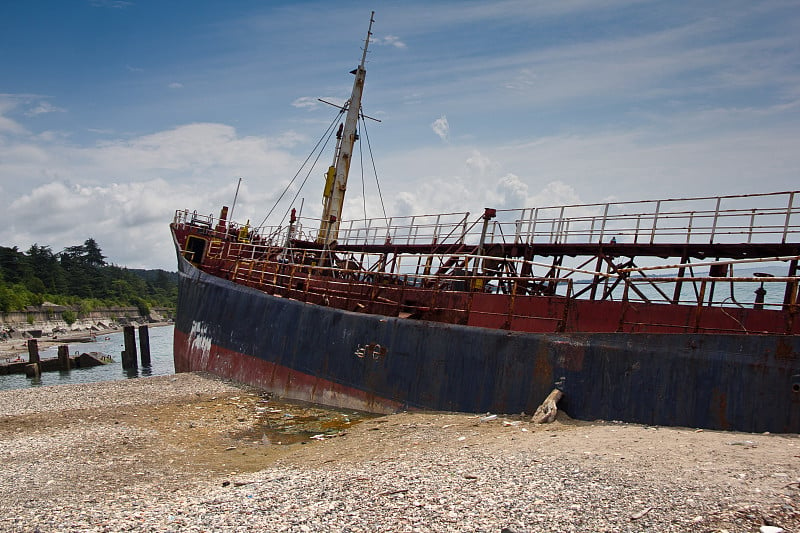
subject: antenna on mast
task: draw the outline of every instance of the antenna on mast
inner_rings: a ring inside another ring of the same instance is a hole
[[[369,26],[363,49],[362,60],[361,58],[360,68],[363,69],[365,64],[365,61],[367,53],[368,45],[372,34],[371,29],[374,22],[374,17],[375,11],[372,11],[371,13]]]
[[[235,194],[229,216],[229,220],[233,221],[233,213],[236,206],[237,198],[238,200],[239,189],[243,178],[239,176]]]

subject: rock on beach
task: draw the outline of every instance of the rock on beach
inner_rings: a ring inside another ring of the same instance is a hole
[[[797,435],[745,434],[603,422],[577,422],[561,414],[554,423],[538,425],[521,416],[418,412],[348,420],[335,430],[282,445],[267,437],[264,415],[270,414],[273,426],[281,420],[302,419],[310,406],[281,403],[249,388],[193,373],[109,382],[0,391],[0,447],[4,461],[0,485],[0,530],[7,531],[498,531],[756,531],[765,526],[800,532],[800,440]]]

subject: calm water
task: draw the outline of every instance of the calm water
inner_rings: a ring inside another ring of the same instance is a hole
[[[24,388],[34,386],[44,386],[64,384],[86,383],[170,374],[174,374],[174,367],[172,347],[173,341],[173,326],[149,327],[151,358],[151,366],[128,371],[122,369],[120,353],[124,350],[123,332],[119,332],[96,336],[98,341],[87,343],[73,343],[69,345],[71,354],[96,351],[110,355],[115,359],[113,363],[90,368],[75,369],[68,371],[43,372],[40,379],[27,378],[24,374],[17,374],[4,376],[0,375],[0,390]],[[41,359],[57,357],[57,345],[40,351]],[[136,328],[137,353],[140,345],[139,341],[138,328]]]

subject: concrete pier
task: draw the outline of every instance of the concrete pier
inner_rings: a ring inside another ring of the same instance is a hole
[[[69,355],[69,345],[60,345],[58,348],[58,354],[59,370],[63,370],[67,371],[71,369],[71,359]]]
[[[24,370],[26,377],[33,378],[39,378],[41,375],[41,370],[40,363],[36,362],[37,363],[29,363],[25,365]]]
[[[123,328],[124,344],[124,350],[122,353],[122,365],[124,369],[134,369],[138,368],[137,361],[137,355],[135,335],[135,331],[134,326],[126,326]]]
[[[139,328],[139,339],[141,359],[141,365],[144,367],[150,367],[151,365],[150,343],[149,338],[149,331],[147,325],[140,325]]]
[[[40,360],[38,348],[38,341],[35,339],[29,339],[27,342],[27,346],[29,357],[29,363],[33,364],[35,363],[39,363]]]

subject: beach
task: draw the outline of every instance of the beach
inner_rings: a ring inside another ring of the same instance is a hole
[[[796,435],[751,434],[572,420],[562,414],[551,424],[533,425],[529,416],[407,412],[350,422],[346,416],[332,431],[286,445],[267,435],[264,423],[265,412],[274,421],[303,417],[312,407],[281,403],[252,389],[193,373],[107,382],[0,391],[0,445],[4,462],[0,484],[0,529],[6,531],[456,531],[755,531],[765,525],[800,531],[800,438]]]

